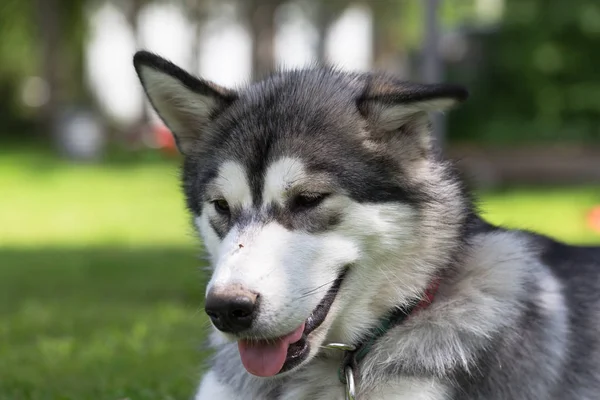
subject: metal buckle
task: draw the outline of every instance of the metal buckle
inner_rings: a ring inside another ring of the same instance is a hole
[[[346,384],[346,400],[356,400],[355,383],[354,378],[354,374],[352,368],[348,365],[345,370]]]
[[[346,365],[344,369],[345,381],[345,400],[356,400],[356,393],[354,376],[354,372],[351,365]],[[330,343],[323,346],[324,348],[343,351],[346,352],[352,352],[356,350],[355,346],[342,343]]]
[[[343,351],[352,351],[357,350],[355,346],[342,343],[328,343],[330,344],[326,344],[322,347],[329,349],[331,349]]]

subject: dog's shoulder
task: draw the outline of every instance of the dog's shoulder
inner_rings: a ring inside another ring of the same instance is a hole
[[[543,262],[551,268],[553,272],[563,279],[571,279],[579,277],[590,279],[598,279],[600,276],[600,246],[578,246],[566,244],[540,235],[533,235],[534,241],[540,250],[540,256]]]
[[[600,283],[600,246],[585,246],[568,244],[528,230],[510,229],[499,226],[493,225],[474,214],[466,225],[466,237],[478,240],[484,237],[502,236],[514,242],[513,248],[524,254],[535,257],[539,262],[547,267],[559,280],[564,281],[567,285],[572,281],[587,280],[589,284]]]
[[[583,309],[587,314],[592,313],[600,316],[600,246],[582,246],[567,244],[542,235],[528,232],[530,247],[538,256],[542,264],[561,282],[564,294],[571,308]]]

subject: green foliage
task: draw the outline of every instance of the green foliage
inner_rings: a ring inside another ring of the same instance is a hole
[[[35,0],[1,0],[0,5],[0,67],[0,135],[5,136],[11,134],[18,140],[24,136],[23,132],[31,133],[38,109],[25,108],[21,99],[22,87],[26,78],[33,76],[44,76],[45,62],[43,58],[44,34],[40,22],[41,15]],[[74,102],[88,100],[88,94],[83,80],[84,70],[84,44],[87,32],[87,24],[83,10],[86,1],[78,0],[56,0],[60,42],[58,47],[51,49],[56,55],[61,71],[60,91],[65,100]]]
[[[471,81],[472,97],[463,109],[458,111],[451,118],[452,140],[471,140],[495,143],[539,142],[550,141],[600,142],[600,54],[595,50],[600,39],[600,3],[594,0],[506,0],[506,15],[499,30],[483,39],[484,62],[478,66],[478,75]]]
[[[0,34],[2,38],[0,42],[0,124],[2,128],[1,135],[6,133],[3,131],[14,132],[20,132],[32,129],[27,124],[27,117],[21,106],[21,101],[19,97],[22,81],[24,77],[32,75],[37,71],[36,38],[37,33],[33,21],[33,1],[5,0],[0,3]]]
[[[3,38],[0,42],[0,76],[4,78],[24,77],[27,74],[32,74],[37,70],[36,63],[36,45],[37,37],[36,26],[33,20],[34,14],[34,1],[8,0],[4,0],[0,6],[0,32]]]
[[[423,42],[425,30],[423,24],[425,16],[425,1],[419,0],[379,0],[370,2],[369,5],[373,9],[376,25],[381,25],[386,24],[391,26],[392,30],[395,34],[395,39],[403,44],[407,48],[404,50],[418,50]],[[439,19],[441,26],[441,30],[448,29],[453,29],[457,26],[473,20],[475,13],[476,0],[441,0],[439,3]]]

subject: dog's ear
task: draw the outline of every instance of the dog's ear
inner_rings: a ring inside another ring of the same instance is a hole
[[[400,81],[384,76],[372,76],[367,78],[365,88],[362,95],[357,101],[358,109],[367,120],[370,140],[377,142],[384,141],[402,142],[403,146],[410,143],[411,147],[418,146],[413,150],[419,150],[419,153],[428,152],[431,140],[428,112],[444,111],[465,100],[468,96],[467,90],[461,86],[446,84],[422,84]]]
[[[235,92],[218,86],[210,82],[194,77],[172,63],[154,54],[141,50],[134,55],[133,63],[143,87],[153,107],[167,126],[174,134],[178,149],[184,154],[193,153],[200,145],[203,135],[207,135],[206,128],[207,124],[232,103],[238,96]]]

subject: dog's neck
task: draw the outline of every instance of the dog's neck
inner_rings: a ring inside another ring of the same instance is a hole
[[[533,276],[542,269],[529,244],[519,239],[518,233],[495,229],[489,225],[477,221],[469,235],[463,258],[448,270],[441,282],[435,300],[430,306],[391,329],[381,338],[361,364],[360,373],[361,385],[365,389],[377,385],[370,377],[378,375],[374,370],[393,370],[401,373],[450,378],[455,374],[470,370],[473,361],[477,354],[488,346],[493,337],[516,323],[521,314],[520,303],[529,287],[538,283],[528,281],[524,272],[529,269]]]
[[[431,306],[441,286],[448,287],[462,271],[466,262],[468,243],[472,236],[493,228],[473,212],[470,203],[466,207],[470,211],[462,214],[463,220],[448,221],[453,227],[453,232],[446,237],[446,243],[429,242],[426,247],[420,249],[421,254],[415,253],[405,258],[407,265],[401,265],[382,274],[383,279],[376,282],[365,276],[360,279],[364,284],[365,291],[371,292],[373,301],[369,303],[364,303],[365,296],[354,288],[354,293],[347,293],[345,297],[352,298],[344,308],[343,319],[334,322],[329,334],[325,343],[340,341],[356,347],[358,353],[366,353],[379,339],[390,340],[383,337],[390,331],[411,320],[411,316]],[[340,353],[325,351],[324,356],[338,358]],[[346,352],[343,362],[347,362],[350,352]],[[431,252],[438,252],[436,258],[430,258]],[[369,343],[367,351],[363,348],[365,343]],[[413,269],[420,268],[418,273],[412,273]],[[353,327],[352,332],[344,327]],[[362,354],[358,364],[366,354]],[[453,247],[447,246],[451,242]],[[362,318],[355,317],[362,314]]]
[[[400,305],[391,310],[374,326],[370,330],[357,344],[333,344],[325,345],[326,348],[336,349],[340,349],[344,351],[343,359],[338,373],[340,380],[343,384],[347,384],[345,372],[348,368],[352,369],[353,373],[357,373],[360,367],[360,363],[366,356],[378,339],[382,337],[391,329],[399,325],[416,313],[430,306],[434,300],[440,285],[441,277],[435,275],[430,282],[423,295],[414,299],[409,303],[405,305]]]

